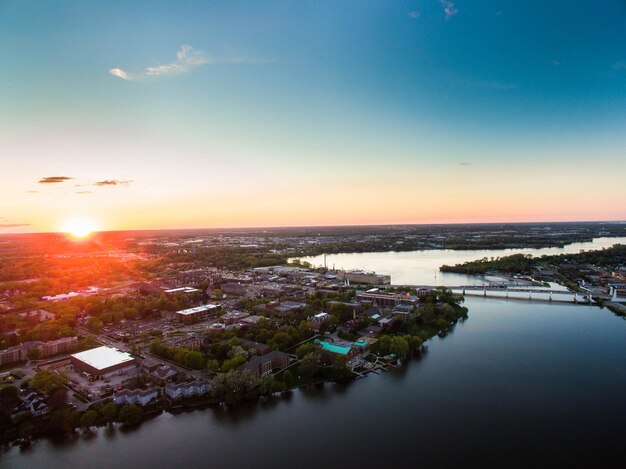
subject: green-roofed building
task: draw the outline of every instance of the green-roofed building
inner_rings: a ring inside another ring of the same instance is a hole
[[[351,359],[359,355],[369,352],[369,344],[365,341],[334,343],[316,339],[314,344],[323,351],[331,353],[345,356]]]

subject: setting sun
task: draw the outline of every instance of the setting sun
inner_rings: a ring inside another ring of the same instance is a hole
[[[71,235],[72,237],[80,239],[84,238],[88,236],[92,233],[97,230],[97,226],[94,220],[85,218],[74,218],[66,221],[62,227],[62,231]]]

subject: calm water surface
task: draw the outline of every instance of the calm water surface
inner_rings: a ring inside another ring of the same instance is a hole
[[[453,265],[484,258],[500,257],[518,253],[529,254],[535,256],[579,253],[582,250],[597,250],[619,244],[626,244],[626,237],[619,238],[597,238],[590,242],[580,243],[573,243],[562,248],[525,249],[483,250],[429,250],[401,252],[354,253],[344,254],[328,254],[326,260],[327,266],[345,270],[357,269],[372,270],[381,274],[391,274],[392,284],[437,285],[456,286],[460,285],[481,284],[486,279],[479,277],[453,273],[445,273],[439,272],[439,267],[444,264]],[[300,258],[316,266],[324,266],[324,255]]]
[[[446,337],[430,340],[427,354],[383,375],[373,375],[346,385],[328,384],[323,387],[293,392],[291,396],[239,407],[228,411],[211,409],[174,415],[164,414],[129,432],[102,429],[92,438],[77,437],[74,441],[61,443],[40,440],[25,452],[13,447],[1,456],[0,466],[20,468],[115,467],[343,467],[386,467],[403,465],[509,467],[606,467],[614,457],[623,460],[626,417],[626,321],[596,307],[468,298],[469,318]]]

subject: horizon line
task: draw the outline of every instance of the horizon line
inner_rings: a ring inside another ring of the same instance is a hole
[[[231,230],[265,230],[288,229],[339,228],[394,227],[437,226],[455,226],[466,225],[470,226],[493,225],[547,225],[570,224],[576,223],[585,224],[619,224],[626,223],[626,220],[569,220],[565,221],[504,221],[482,222],[453,222],[431,223],[411,223],[371,224],[305,225],[244,226],[238,227],[232,226],[210,227],[170,228],[141,228],[133,229],[101,230],[93,231],[92,234],[105,233],[134,232],[168,231]],[[0,236],[23,235],[64,234],[67,232],[59,230],[60,231],[44,231],[0,233]]]

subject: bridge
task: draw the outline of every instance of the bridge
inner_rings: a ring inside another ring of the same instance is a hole
[[[610,295],[602,295],[594,293],[588,290],[581,292],[577,292],[538,287],[513,287],[503,284],[491,284],[489,285],[474,285],[442,286],[456,293],[465,296],[478,296],[494,298],[557,302],[565,302],[585,304],[590,304],[594,302],[596,298],[611,299]],[[433,289],[437,287],[430,285],[385,285],[379,287],[383,289],[390,287],[413,289],[417,290],[421,288]]]
[[[462,293],[464,296],[469,295],[489,297],[536,300],[553,302],[554,301],[580,303],[586,303],[590,304],[595,301],[589,293],[574,292],[567,290],[558,290],[547,288],[510,288],[506,286],[480,286],[472,285],[470,286],[457,286],[447,287],[455,293]]]

